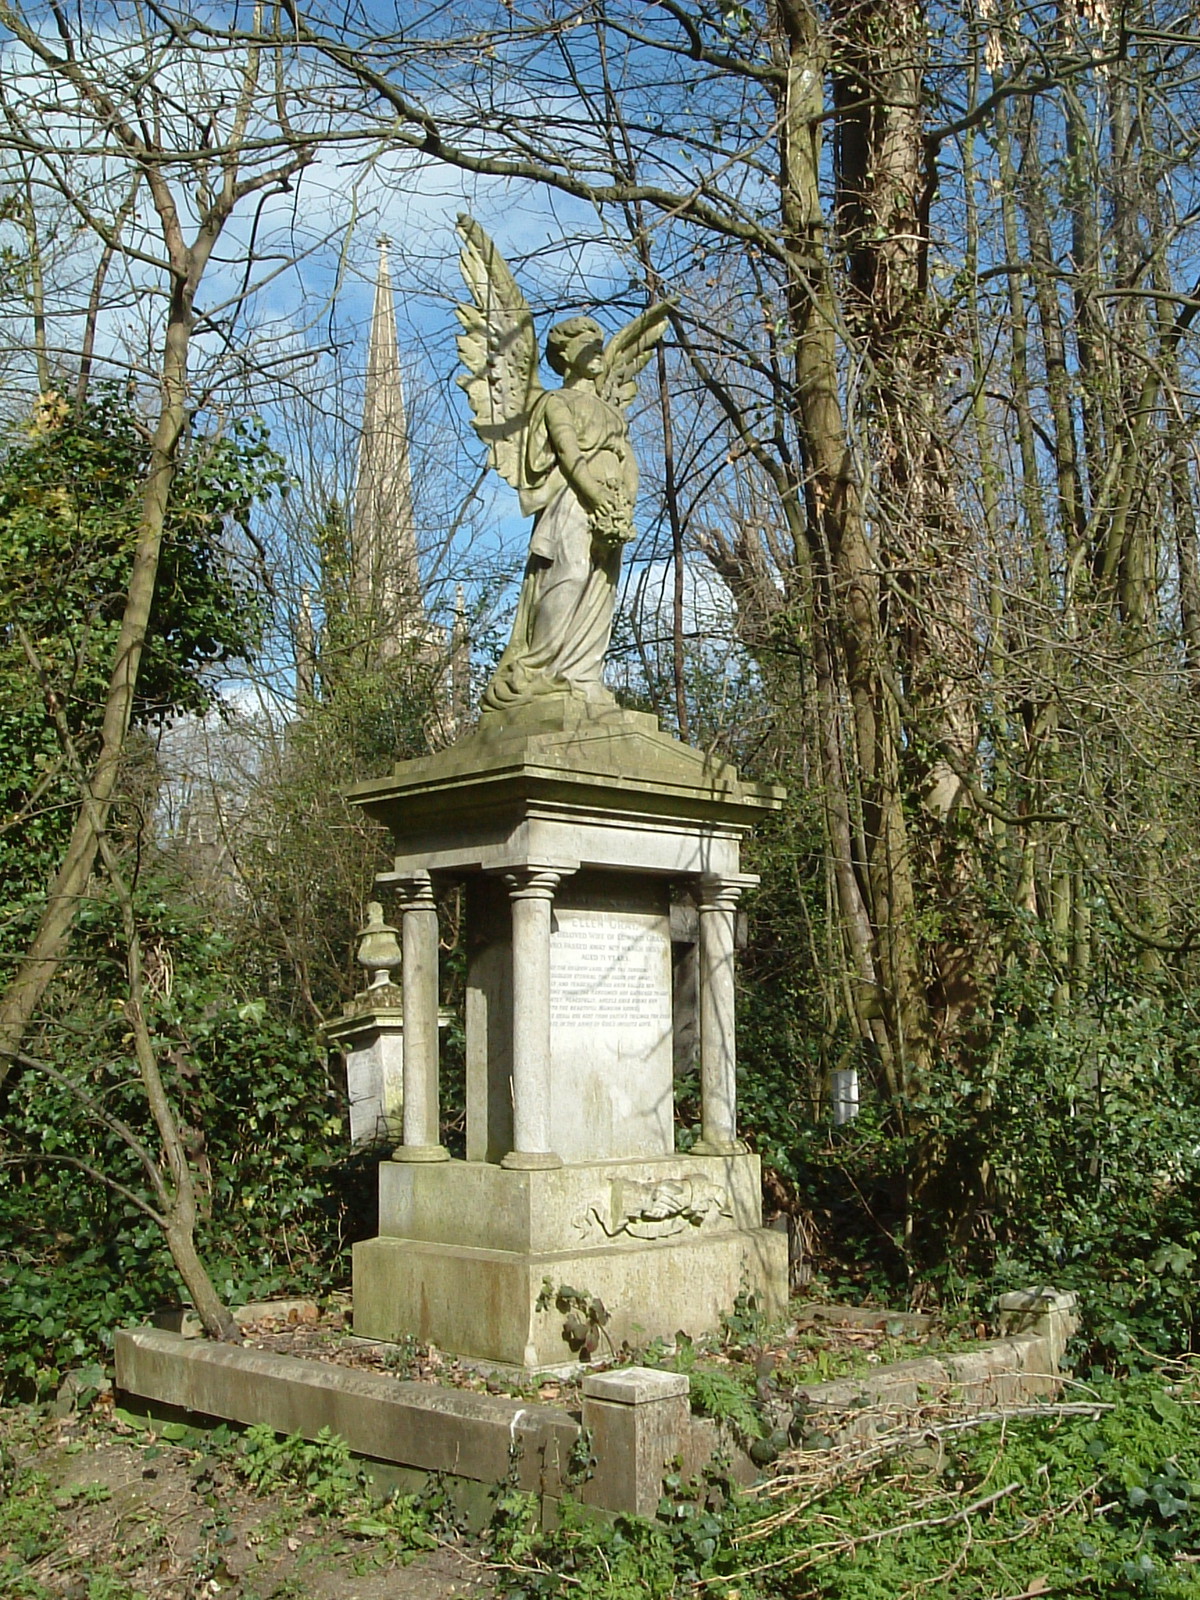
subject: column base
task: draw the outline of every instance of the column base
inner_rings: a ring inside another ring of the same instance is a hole
[[[390,1158],[394,1161],[408,1163],[429,1163],[446,1162],[451,1159],[449,1151],[440,1145],[407,1145],[401,1144],[394,1149]]]
[[[511,1151],[502,1158],[500,1166],[508,1170],[531,1171],[557,1169],[564,1165],[562,1158],[553,1152],[527,1152]]]
[[[702,1138],[693,1144],[688,1154],[720,1157],[734,1155],[742,1155],[748,1153],[749,1148],[745,1141],[738,1139],[727,1141],[706,1140]]]

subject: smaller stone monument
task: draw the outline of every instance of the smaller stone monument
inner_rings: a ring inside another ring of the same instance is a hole
[[[390,777],[351,789],[350,798],[391,829],[396,859],[378,882],[398,896],[403,950],[402,1141],[380,1169],[380,1236],[354,1247],[355,1332],[392,1341],[413,1334],[453,1353],[528,1370],[569,1366],[579,1350],[583,1307],[615,1346],[712,1330],[742,1291],[772,1314],[787,1303],[787,1237],[761,1227],[760,1164],[737,1136],[734,959],[738,894],[752,879],[740,871],[740,841],[763,810],[779,807],[781,791],[741,781],[732,767],[661,733],[654,717],[620,709],[602,681],[622,545],[630,537],[637,471],[624,414],[667,318],[663,307],[649,309],[607,344],[591,318],[573,318],[552,328],[546,349],[563,388],[542,390],[530,308],[489,239],[471,219],[459,219],[472,304],[459,309],[466,389],[481,439],[535,521],[512,638],[484,695],[479,729],[438,754],[399,763]],[[466,1160],[453,1162],[439,1140],[437,891],[462,886],[466,929]],[[698,1009],[702,1136],[684,1153],[674,1147],[674,1063],[692,1059]]]
[[[346,1006],[341,1016],[324,1028],[328,1043],[344,1058],[351,1144],[358,1147],[399,1142],[402,1138],[403,1076],[403,992],[391,979],[403,961],[396,928],[384,923],[382,903],[372,901],[368,906],[368,921],[359,934],[358,960],[369,972],[368,986]],[[449,1026],[449,1013],[439,1012],[439,1030]]]
[[[358,960],[368,971],[368,985],[346,1008],[342,1016],[326,1026],[325,1036],[345,1061],[351,1144],[357,1146],[398,1141],[402,1135],[403,1073],[403,1015],[401,991],[391,980],[403,960],[395,928],[384,923],[382,903],[372,901],[368,906],[368,921],[359,936]]]

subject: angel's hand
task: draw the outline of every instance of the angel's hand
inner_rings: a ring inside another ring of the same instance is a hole
[[[589,525],[594,543],[607,551],[632,539],[634,535],[631,506],[623,493],[611,492],[599,499],[589,514]]]

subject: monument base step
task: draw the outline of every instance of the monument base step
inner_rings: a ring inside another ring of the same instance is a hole
[[[579,1252],[611,1244],[630,1246],[759,1229],[762,1215],[760,1160],[751,1153],[717,1156],[681,1153],[668,1156],[564,1165],[538,1170],[518,1170],[480,1161],[454,1161],[437,1165],[384,1161],[379,1168],[379,1232],[382,1236],[515,1253]]]
[[[530,1371],[562,1370],[580,1359],[567,1327],[568,1315],[557,1302],[564,1287],[601,1304],[607,1314],[596,1354],[613,1353],[625,1342],[637,1348],[655,1339],[672,1340],[680,1330],[691,1336],[716,1331],[741,1292],[751,1295],[767,1317],[782,1316],[787,1304],[788,1254],[785,1234],[755,1227],[695,1237],[558,1252],[512,1252],[383,1236],[354,1246],[354,1330],[357,1335],[395,1342],[412,1336],[455,1355]]]

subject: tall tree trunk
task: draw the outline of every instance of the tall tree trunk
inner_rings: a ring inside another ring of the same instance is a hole
[[[99,752],[88,784],[95,807],[81,807],[66,852],[50,888],[47,904],[34,938],[0,1000],[0,1084],[5,1080],[43,997],[64,957],[76,914],[86,894],[99,847],[99,829],[105,827],[117,785],[156,584],[165,521],[178,446],[186,421],[188,347],[192,325],[194,285],[186,269],[176,272],[165,339],[160,407],[143,494],[132,569],[105,702]]]
[[[978,739],[976,635],[970,584],[974,551],[954,494],[942,413],[947,344],[932,314],[927,291],[928,205],[934,182],[924,136],[927,24],[920,0],[846,4],[834,9],[837,235],[849,277],[843,312],[864,358],[862,425],[875,468],[871,506],[885,588],[881,627],[892,734],[902,790],[919,798],[923,816],[907,830],[924,891],[936,892],[942,908],[942,935],[928,945],[927,1007],[937,1034],[950,1037],[977,1006],[991,960],[977,907],[978,865],[970,828],[948,826],[953,813],[971,804],[962,775],[973,766]]]
[[[788,316],[795,343],[794,373],[796,422],[809,472],[806,489],[807,533],[814,574],[814,633],[823,633],[814,653],[843,661],[853,729],[852,751],[844,750],[844,724],[831,716],[833,695],[822,695],[821,751],[831,812],[839,822],[851,809],[844,791],[848,774],[857,774],[866,856],[862,883],[851,861],[840,861],[835,871],[841,921],[856,976],[870,973],[875,995],[859,1008],[859,1022],[880,1045],[887,1079],[902,1096],[917,1088],[929,1058],[929,1028],[916,939],[914,887],[901,784],[896,700],[886,689],[879,564],[868,542],[861,485],[854,466],[841,405],[836,335],[837,305],[820,194],[825,40],[815,12],[802,0],[778,0],[775,50],[787,76],[779,94],[782,230],[787,259]],[[846,830],[839,825],[835,846],[846,851]]]

